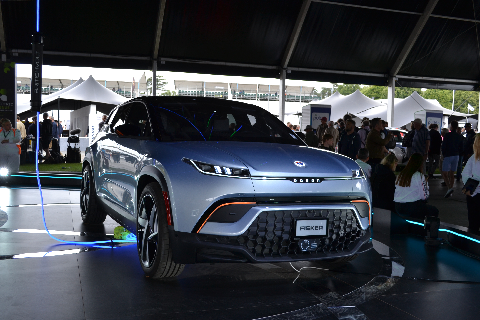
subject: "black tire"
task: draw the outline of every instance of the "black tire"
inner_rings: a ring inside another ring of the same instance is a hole
[[[81,191],[80,196],[81,216],[84,224],[101,224],[105,221],[106,217],[106,213],[98,206],[97,201],[93,175],[89,165],[86,165],[83,170],[82,175]]]
[[[184,264],[178,264],[173,261],[172,253],[167,226],[166,210],[161,187],[156,183],[151,183],[146,185],[142,192],[137,205],[137,250],[141,266],[146,276],[157,279],[163,279],[177,277],[184,269]]]

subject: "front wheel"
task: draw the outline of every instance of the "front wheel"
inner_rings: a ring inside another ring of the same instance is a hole
[[[100,209],[98,205],[97,205],[95,188],[92,171],[89,165],[86,165],[83,170],[82,175],[81,190],[80,197],[81,215],[82,219],[85,224],[101,224],[105,221],[106,217],[106,213]]]
[[[171,278],[178,276],[184,270],[184,265],[175,263],[173,260],[167,226],[167,220],[165,202],[162,196],[162,189],[157,183],[149,183],[143,190],[139,199],[137,210],[137,248],[140,262],[143,270],[147,276],[158,279]]]

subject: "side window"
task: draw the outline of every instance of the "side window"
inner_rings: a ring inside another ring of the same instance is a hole
[[[119,108],[113,118],[110,125],[111,125],[111,132],[113,133],[118,126],[125,124],[126,116],[129,109],[130,105],[124,105]]]
[[[128,114],[126,124],[137,127],[137,130],[132,130],[135,132],[139,132],[138,136],[143,137],[147,137],[151,136],[151,132],[150,123],[147,110],[144,104],[139,102],[131,104],[130,111]]]

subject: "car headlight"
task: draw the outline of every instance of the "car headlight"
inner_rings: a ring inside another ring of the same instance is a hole
[[[210,164],[194,160],[185,158],[181,159],[186,163],[191,165],[195,168],[201,173],[209,175],[213,175],[226,177],[241,178],[250,178],[250,173],[248,169],[231,167],[222,166],[218,165]]]

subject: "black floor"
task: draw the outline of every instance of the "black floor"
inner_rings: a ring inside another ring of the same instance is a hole
[[[235,264],[206,264],[188,265],[178,279],[169,281],[155,281],[144,277],[137,258],[136,245],[120,245],[114,248],[102,245],[98,247],[58,243],[44,232],[38,189],[22,189],[0,188],[0,319],[256,319],[268,317],[270,319],[480,319],[480,260],[466,255],[445,244],[438,248],[425,247],[422,239],[414,236],[394,236],[387,238],[375,232],[374,249],[362,254],[355,260],[335,270],[325,270],[331,267],[323,263]],[[109,218],[101,228],[87,229],[81,223],[78,201],[79,191],[46,189],[44,193],[46,223],[54,235],[62,240],[77,241],[105,240],[109,238],[117,224]]]

